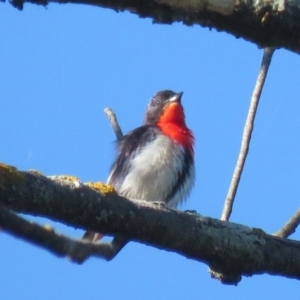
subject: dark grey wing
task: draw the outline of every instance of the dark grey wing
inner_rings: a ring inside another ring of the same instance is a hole
[[[139,154],[143,150],[146,145],[154,140],[159,132],[159,129],[154,125],[145,125],[140,127],[139,127],[125,135],[117,145],[118,151],[116,159],[111,168],[109,177],[106,184],[112,185],[117,191],[121,188],[124,180],[130,171],[131,167],[131,163],[135,156]]]
[[[184,154],[184,159],[183,168],[179,171],[178,176],[173,188],[168,195],[166,199],[167,204],[175,195],[175,194],[183,190],[186,182],[189,180],[192,180],[192,185],[194,185],[195,170],[194,169],[194,158],[191,152],[187,150],[186,150]],[[185,195],[185,199],[188,196],[189,192]]]

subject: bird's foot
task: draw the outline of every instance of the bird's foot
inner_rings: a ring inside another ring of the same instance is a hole
[[[196,210],[186,210],[183,212],[190,214],[198,214]]]
[[[166,203],[161,201],[154,201],[152,202],[155,206],[156,205],[163,208],[166,207]]]

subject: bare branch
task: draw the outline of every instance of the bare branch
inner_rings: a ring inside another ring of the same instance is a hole
[[[120,238],[116,238],[110,243],[93,243],[81,240],[74,240],[57,233],[48,225],[42,226],[26,220],[11,212],[2,206],[0,206],[0,225],[3,230],[16,237],[23,239],[47,250],[60,257],[69,257],[73,262],[82,263],[87,259],[92,256],[103,258],[110,261],[122,248],[127,242]]]
[[[296,231],[296,229],[300,222],[300,209],[298,209],[294,215],[292,217],[280,230],[273,234],[275,236],[277,236],[281,238],[286,238],[288,237]]]
[[[260,98],[271,61],[272,56],[275,50],[274,48],[265,48],[260,69],[256,83],[254,88],[246,121],[243,134],[240,151],[232,178],[227,195],[222,213],[221,220],[228,221],[230,217],[235,197],[239,183],[246,159],[249,149],[250,142],[254,124],[255,117]]]
[[[205,263],[215,271],[223,275],[218,278],[224,283],[237,284],[243,275],[248,276],[265,273],[300,279],[300,242],[283,239],[269,235],[260,230],[197,215],[173,210],[167,207],[144,201],[131,201],[116,194],[112,188],[98,183],[87,186],[83,184],[75,177],[59,176],[48,178],[36,172],[21,172],[14,168],[4,165],[0,165],[0,204],[9,209],[19,212],[46,217],[76,228],[91,230],[113,236],[118,235],[122,241],[131,240],[169,251],[175,252],[188,258]],[[92,250],[74,246],[80,254],[73,254],[69,247],[69,241],[60,240],[55,236],[56,242],[62,244],[52,251],[58,255],[67,255],[84,260],[88,251],[100,252],[102,256],[105,251],[111,253],[107,250],[88,245]],[[5,223],[2,228],[10,228]],[[82,240],[75,243],[84,243]],[[65,253],[60,249],[65,249]]]
[[[107,116],[108,117],[115,134],[118,141],[120,141],[123,136],[123,134],[118,122],[117,118],[114,112],[109,108],[105,108],[104,111]]]
[[[213,28],[219,31],[225,31],[239,38],[241,37],[255,43],[262,48],[268,47],[285,48],[298,53],[300,52],[299,42],[300,38],[300,9],[297,1],[287,0],[252,1],[240,0],[223,1],[205,0],[124,0],[9,0],[12,5],[20,9],[23,9],[23,4],[27,2],[45,6],[51,3],[64,3],[85,4],[103,7],[112,9],[116,11],[128,11],[142,17],[148,17],[152,18],[154,23],[162,23],[169,24],[175,22],[182,22],[187,25],[199,25],[203,27]]]
[[[123,135],[121,128],[119,125],[116,115],[110,108],[105,108],[104,111],[110,121],[115,134],[118,141],[119,141],[122,139]],[[115,236],[112,241],[108,244],[113,250],[111,255],[111,259],[116,255],[117,255],[122,248],[130,241],[126,240],[125,240],[117,236]]]

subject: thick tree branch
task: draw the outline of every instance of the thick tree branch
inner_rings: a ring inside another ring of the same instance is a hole
[[[109,235],[119,235],[125,240],[127,239],[150,245],[159,249],[175,252],[184,256],[207,264],[214,270],[223,274],[221,280],[227,283],[236,284],[240,279],[242,275],[247,276],[265,273],[300,279],[300,242],[282,239],[266,234],[261,230],[247,227],[170,209],[162,205],[153,204],[142,201],[133,202],[118,196],[111,187],[97,183],[87,186],[83,184],[75,177],[60,176],[48,178],[36,172],[21,172],[12,167],[0,164],[0,204],[9,209],[19,212],[46,217],[74,227],[102,232]],[[67,246],[66,255],[70,255]],[[65,249],[62,245],[60,249]]]
[[[217,1],[213,0],[9,0],[16,8],[23,9],[23,3],[27,2],[45,6],[51,3],[69,3],[93,5],[113,9],[117,11],[128,11],[143,17],[151,17],[155,23],[170,24],[174,22],[182,22],[187,25],[194,25],[198,24],[203,27],[214,28],[219,31],[225,31],[239,38],[240,37],[255,43],[259,46],[264,48],[266,47],[285,48],[298,53],[300,52],[300,0],[269,0],[271,1],[221,0]]]
[[[221,220],[228,221],[230,217],[235,197],[244,166],[247,156],[249,149],[256,113],[260,98],[264,85],[266,79],[273,54],[275,50],[274,48],[265,48],[259,72],[253,92],[251,99],[247,117],[246,120],[243,133],[240,151],[238,157],[236,165],[229,188],[228,193],[226,197],[222,214]]]

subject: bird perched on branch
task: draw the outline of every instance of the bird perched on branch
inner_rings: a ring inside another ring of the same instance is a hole
[[[195,177],[194,156],[194,139],[193,134],[190,129],[186,126],[184,110],[181,102],[182,92],[178,93],[168,90],[164,90],[155,94],[148,105],[145,113],[144,124],[125,135],[118,143],[117,157],[111,168],[107,183],[115,188],[118,194],[129,199],[134,199],[165,203],[168,207],[177,208],[178,204],[185,200],[194,184]],[[89,231],[85,233],[84,238],[93,241],[100,239],[104,235]]]

